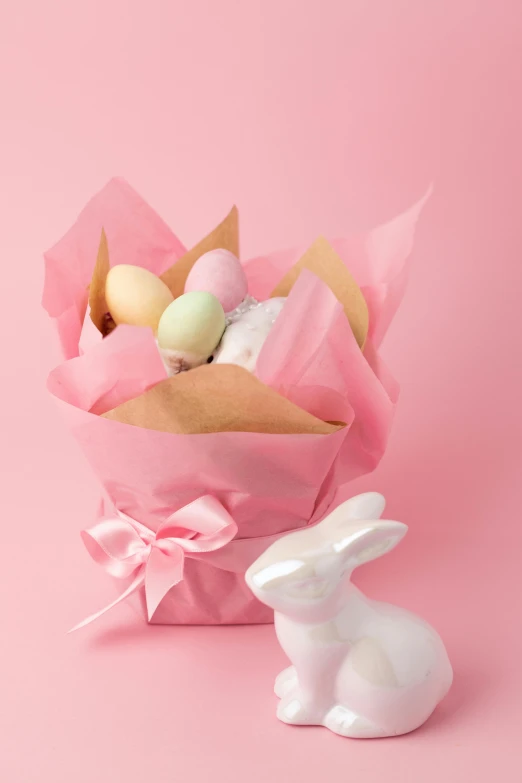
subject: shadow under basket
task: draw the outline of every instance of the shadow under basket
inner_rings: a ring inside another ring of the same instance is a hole
[[[185,562],[183,580],[169,591],[158,607],[150,623],[161,625],[208,625],[261,624],[272,623],[274,618],[273,610],[259,602],[250,591],[245,582],[244,574],[224,570],[199,560],[187,558]],[[144,586],[127,599],[142,616],[147,619]],[[121,589],[121,580],[116,581]]]

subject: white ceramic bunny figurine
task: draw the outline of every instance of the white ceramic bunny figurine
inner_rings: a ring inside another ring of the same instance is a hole
[[[379,519],[384,509],[384,498],[377,493],[367,493],[353,498],[341,505],[316,526],[289,534],[276,541],[246,572],[247,584],[259,600],[275,610],[275,626],[279,642],[293,664],[276,678],[275,691],[280,700],[276,716],[288,724],[322,725],[342,736],[360,738],[393,736],[410,732],[424,723],[449,689],[452,681],[452,669],[441,638],[427,623],[404,610],[366,598],[349,580],[354,568],[391,550],[407,532],[406,524]]]

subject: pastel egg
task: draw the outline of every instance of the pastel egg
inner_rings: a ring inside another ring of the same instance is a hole
[[[225,328],[225,313],[219,300],[212,293],[201,291],[193,291],[184,294],[173,301],[166,309],[160,318],[157,334],[159,348],[175,351],[185,352],[192,355],[208,358],[219,343]]]
[[[105,297],[110,315],[116,324],[127,324],[136,326],[149,327],[156,331],[162,313],[173,300],[170,290],[157,276],[142,267],[122,264],[111,268],[107,276],[105,288]]]
[[[238,258],[228,250],[222,249],[216,249],[203,254],[194,264],[187,278],[185,285],[185,292],[202,291],[210,292],[217,297],[226,313],[231,312],[242,302],[247,293],[247,279],[243,268]]]

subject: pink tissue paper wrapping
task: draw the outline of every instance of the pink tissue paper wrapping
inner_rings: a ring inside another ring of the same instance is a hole
[[[88,316],[88,291],[103,227],[108,239],[111,265],[122,263],[140,265],[160,275],[187,251],[153,209],[122,179],[114,179],[90,201],[68,233],[45,256],[44,307],[56,323],[65,359],[49,376],[48,388],[63,410],[68,426],[86,455],[104,490],[98,518],[117,515],[153,535],[165,527],[165,520],[201,499],[217,500],[230,520],[233,539],[218,548],[177,547],[177,573],[151,608],[144,563],[110,573],[118,575],[117,593],[131,594],[150,622],[164,624],[227,624],[272,622],[272,612],[254,599],[244,582],[244,571],[278,535],[319,521],[331,507],[350,495],[346,483],[374,469],[385,451],[399,388],[379,356],[378,347],[403,297],[415,227],[424,199],[399,217],[365,234],[331,242],[361,288],[369,308],[370,324],[364,351],[359,348],[339,302],[325,283],[307,271],[302,272],[260,355],[256,371],[259,379],[304,409],[326,421],[345,421],[347,426],[328,435],[237,432],[180,435],[144,429],[97,415],[141,394],[167,376],[150,330],[121,326],[103,340]],[[264,300],[303,253],[303,247],[243,261],[251,296]]]

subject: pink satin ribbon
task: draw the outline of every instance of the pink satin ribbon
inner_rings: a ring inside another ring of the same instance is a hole
[[[105,518],[89,529],[82,531],[82,538],[91,557],[111,575],[120,578],[129,578],[134,574],[134,580],[119,597],[101,610],[91,615],[74,627],[70,633],[92,622],[144,585],[148,619],[151,620],[157,608],[169,590],[183,579],[185,556],[192,556],[217,550],[229,543],[237,533],[237,525],[231,516],[216,498],[207,494],[175,512],[162,523],[156,533],[137,521],[118,511],[113,516]]]

